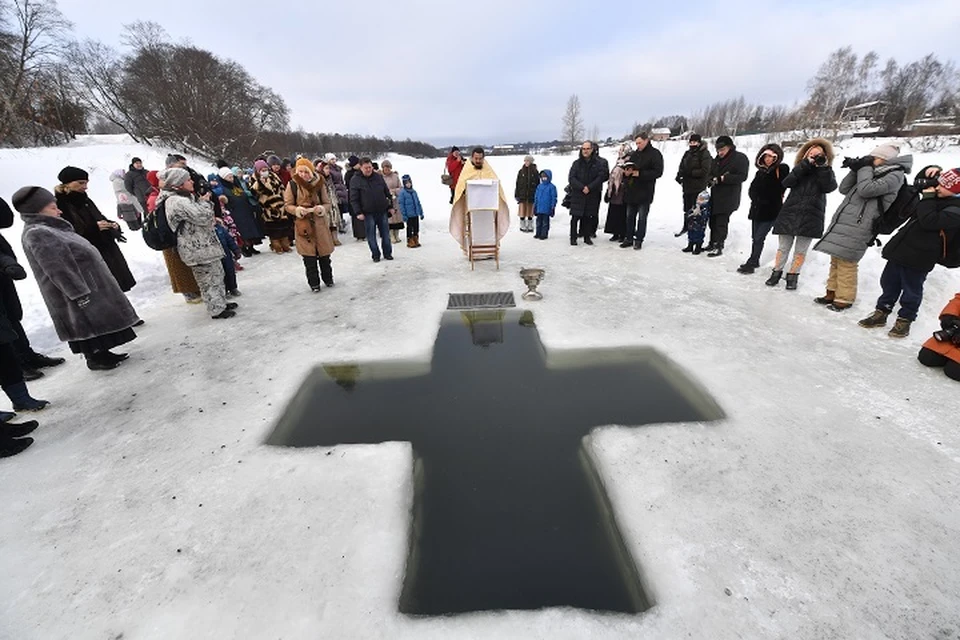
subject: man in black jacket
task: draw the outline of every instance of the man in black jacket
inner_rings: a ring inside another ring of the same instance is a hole
[[[711,232],[708,257],[717,257],[722,255],[725,241],[727,237],[730,217],[740,206],[742,186],[748,176],[750,161],[742,152],[737,151],[731,138],[725,135],[718,137],[716,143],[717,156],[713,159],[711,169],[711,209],[710,228]]]
[[[620,247],[627,248],[631,246],[636,250],[640,250],[646,234],[648,216],[654,197],[656,180],[663,175],[664,164],[661,152],[651,145],[648,134],[644,131],[635,139],[636,149],[630,156],[624,167],[624,175],[630,178],[625,185],[624,200],[626,207],[626,233]]]
[[[389,261],[393,259],[389,233],[389,211],[392,201],[392,195],[381,174],[374,172],[373,164],[370,158],[365,157],[360,160],[360,171],[351,178],[349,186],[351,207],[357,219],[364,222],[367,240],[374,262],[381,262],[381,251],[377,244],[377,230],[380,234],[383,258]]]
[[[147,179],[147,170],[143,167],[142,160],[137,157],[133,157],[127,172],[124,177],[124,186],[129,193],[135,196],[140,203],[144,211],[147,211],[147,198],[152,191],[152,187]]]
[[[703,144],[702,138],[699,134],[693,133],[689,136],[689,147],[681,159],[676,178],[677,182],[682,185],[683,199],[683,217],[684,223],[686,215],[695,205],[698,194],[707,188],[713,159],[707,146]]]
[[[599,213],[603,183],[609,176],[608,170],[595,152],[595,145],[590,141],[584,141],[578,158],[572,165],[568,175],[571,220],[570,233],[570,244],[576,246],[578,237],[583,236],[585,244],[593,245],[592,235],[596,225],[592,222],[599,217]]]

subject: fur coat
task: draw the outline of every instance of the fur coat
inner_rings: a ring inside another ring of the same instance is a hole
[[[117,283],[97,249],[75,232],[71,224],[62,218],[37,214],[22,214],[24,225],[22,240],[24,252],[49,312],[58,336],[63,341],[78,341],[87,340],[131,328],[139,320],[136,313]],[[89,303],[82,308],[76,302],[85,297],[89,297]]]
[[[284,193],[285,211],[293,217],[296,241],[295,246],[300,256],[323,257],[331,255],[334,250],[334,243],[330,228],[331,201],[323,178],[316,176],[309,182],[304,181],[299,175],[294,174]]]

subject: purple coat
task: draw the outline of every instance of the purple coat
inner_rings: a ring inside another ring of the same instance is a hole
[[[330,176],[333,182],[335,191],[339,205],[342,207],[349,201],[349,192],[347,187],[345,184],[341,168],[336,163],[330,163]]]

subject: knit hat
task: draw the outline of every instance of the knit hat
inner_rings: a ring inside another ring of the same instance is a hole
[[[350,167],[353,167],[360,163],[360,158],[355,155],[351,155],[348,159],[348,163]]]
[[[281,165],[281,159],[276,155],[269,155],[266,159],[266,163],[270,166]]]
[[[16,191],[12,197],[12,204],[17,211],[22,214],[31,214],[38,213],[48,205],[56,200],[54,195],[49,191],[42,187],[34,186],[25,186]]]
[[[142,163],[142,162],[141,158],[137,157],[133,157],[130,163],[133,164],[140,162]]]
[[[263,170],[269,170],[269,165],[263,160],[257,160],[254,164],[254,168],[255,172],[259,172]]]
[[[190,179],[190,175],[188,171],[184,169],[171,167],[158,172],[157,177],[159,181],[163,183],[165,188],[175,188],[183,185],[186,181]]]
[[[337,159],[336,155],[332,153],[326,153],[323,158],[324,161],[328,163],[335,163]]]
[[[221,179],[227,179],[228,177],[232,178],[234,174],[233,174],[232,170],[228,167],[220,167],[217,173]]]
[[[718,137],[715,143],[715,147],[719,149],[725,147],[733,147],[734,145],[732,138],[726,135],[723,135]]]
[[[67,184],[71,182],[89,179],[89,174],[82,169],[72,166],[67,166],[62,169],[58,175],[58,179],[61,184]]]
[[[403,184],[410,183],[412,187],[412,180],[410,175],[406,174],[401,177],[401,181]]]
[[[169,168],[181,161],[173,154],[168,154],[165,160],[165,167]]]
[[[315,172],[315,168],[311,161],[305,158],[301,157],[296,162],[294,169],[298,169],[301,167],[305,167],[310,169],[311,173]]]
[[[954,168],[941,173],[938,180],[940,186],[954,194],[960,195],[960,168]]]
[[[899,148],[890,144],[881,144],[868,154],[876,158],[881,158],[886,161],[892,160],[898,156],[900,152]]]
[[[695,142],[699,143],[702,142],[702,137],[701,135],[696,133],[692,133],[689,137],[689,142]]]
[[[229,166],[227,162],[222,158],[218,158],[216,162],[216,165],[218,169],[223,167],[227,167]]]

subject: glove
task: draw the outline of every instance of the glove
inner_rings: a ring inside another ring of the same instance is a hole
[[[855,158],[845,157],[841,164],[841,167],[847,169],[856,169],[858,166],[859,161],[860,163],[860,158]]]
[[[77,304],[78,308],[83,309],[90,303],[90,295],[85,295],[75,300],[76,304]]]
[[[425,218],[423,217],[425,216],[421,215],[419,216],[420,220],[422,220]]]
[[[12,260],[0,267],[0,272],[1,272],[12,280],[21,280],[26,279],[27,275],[23,267],[18,263]]]
[[[960,316],[946,314],[946,315],[941,316],[940,320],[941,328],[947,330],[954,328],[960,329]]]

